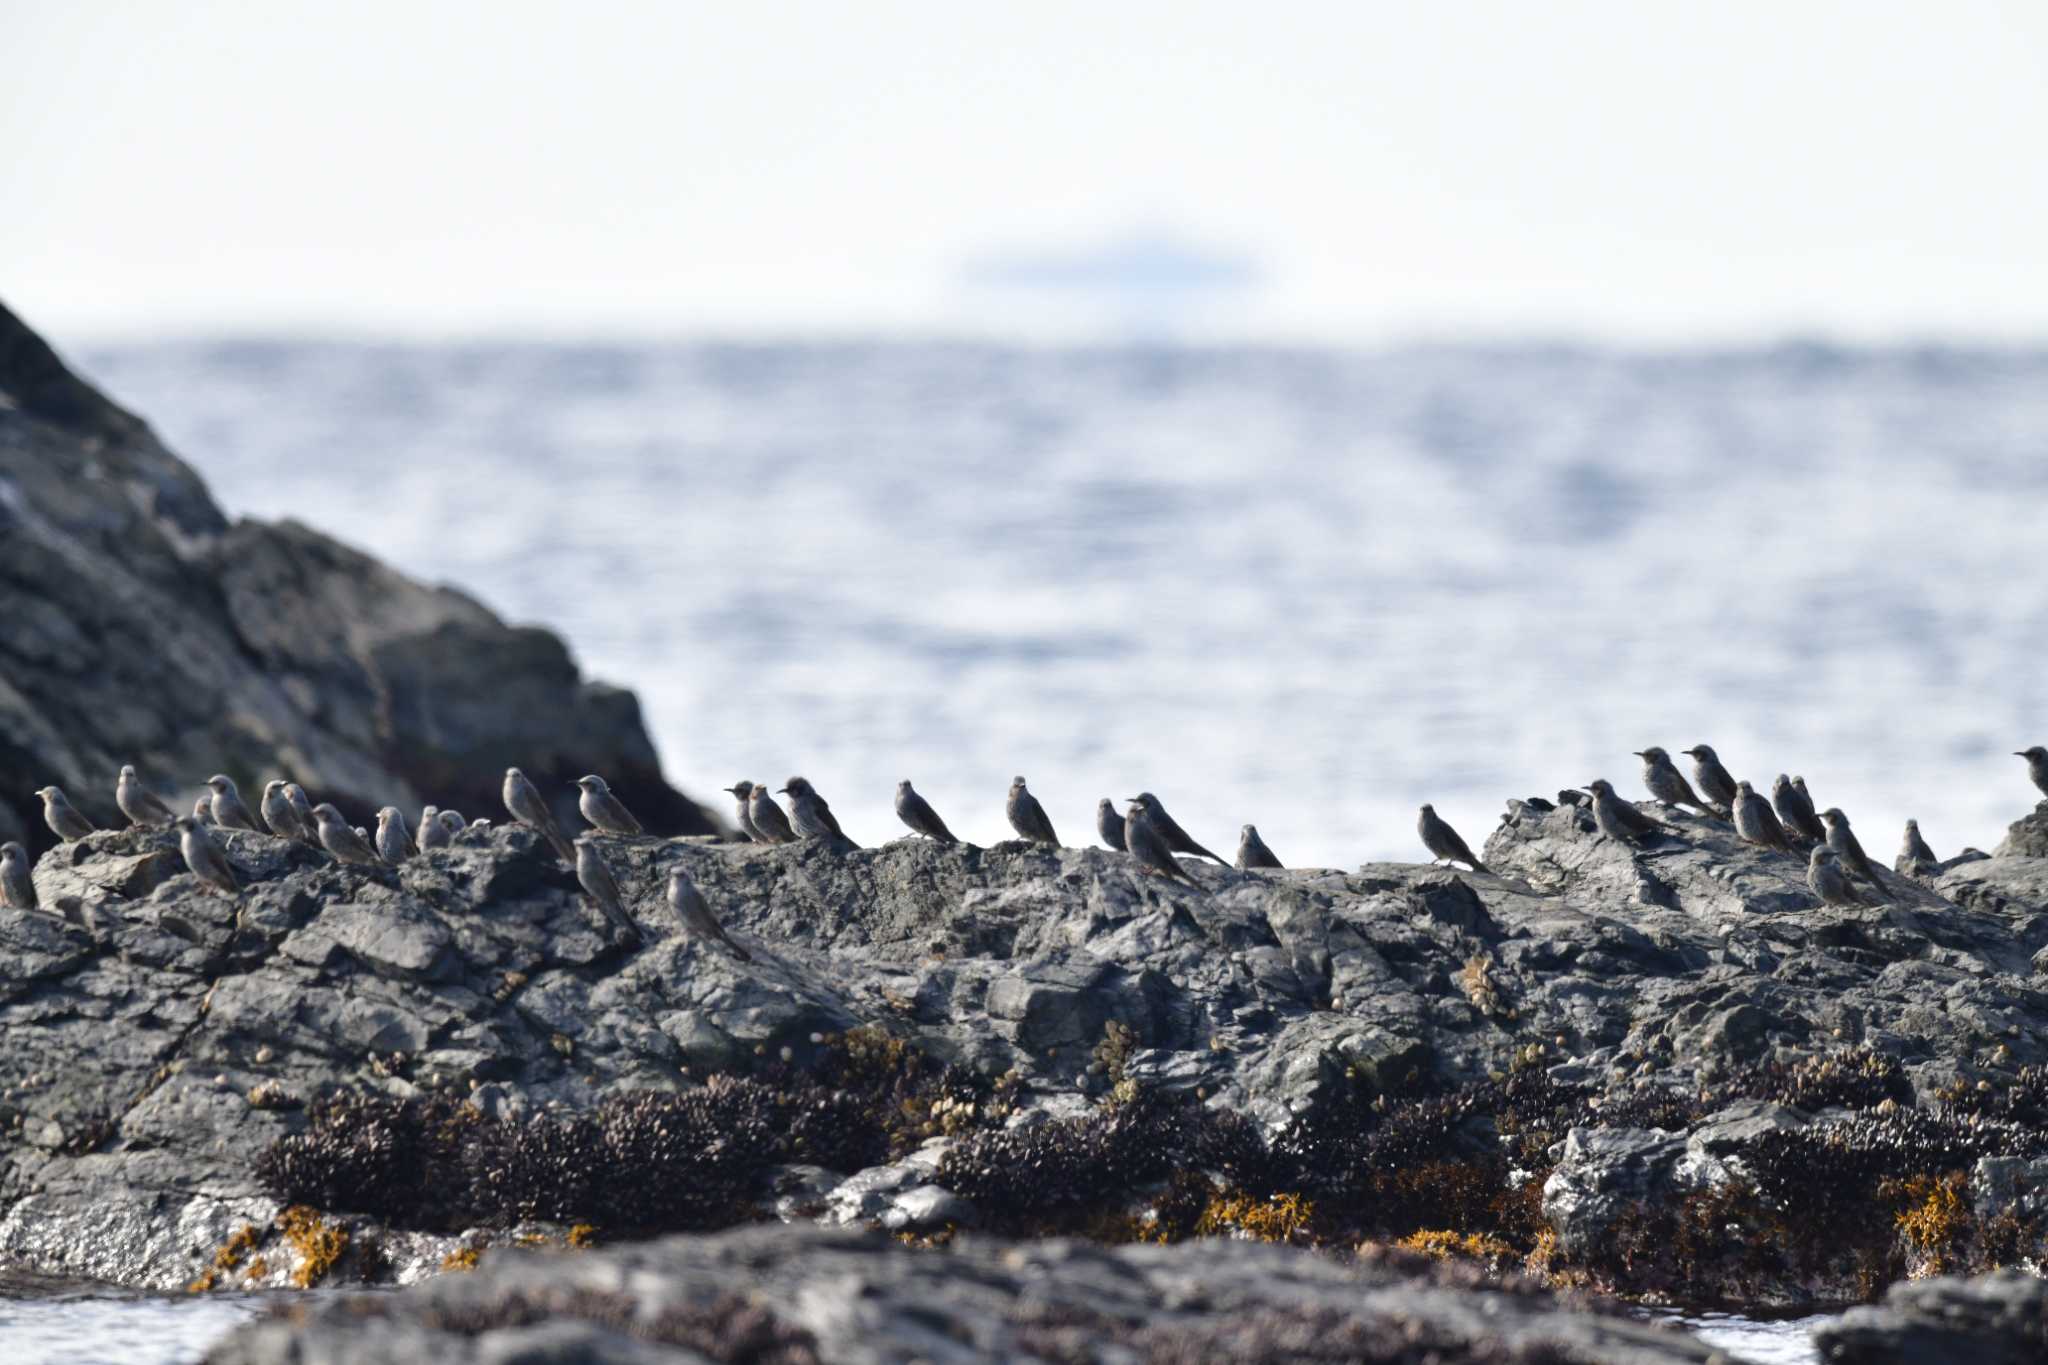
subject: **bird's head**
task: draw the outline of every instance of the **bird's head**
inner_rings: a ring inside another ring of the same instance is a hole
[[[216,774],[206,778],[206,784],[215,794],[225,794],[234,790],[234,782],[224,774]]]

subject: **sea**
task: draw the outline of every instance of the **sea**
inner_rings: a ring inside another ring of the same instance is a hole
[[[198,468],[231,514],[300,518],[423,578],[462,587],[507,617],[558,629],[589,674],[635,689],[671,781],[729,819],[722,786],[807,775],[860,842],[901,837],[892,794],[909,777],[963,839],[1004,839],[1006,786],[1024,774],[1067,843],[1091,842],[1097,800],[1154,791],[1192,835],[1228,858],[1247,822],[1290,865],[1424,858],[1414,826],[1426,801],[1479,847],[1509,799],[1605,778],[1640,795],[1638,749],[1713,744],[1738,779],[1802,774],[1819,805],[1843,808],[1870,852],[1889,863],[1911,816],[1941,857],[1995,843],[2039,799],[2014,751],[2048,740],[2048,349],[1848,348],[1807,342],[1718,351],[1640,351],[1537,344],[1322,350],[1141,345],[1060,348],[935,341],[394,344],[218,339],[84,347],[74,359]]]
[[[1006,785],[1024,774],[1067,843],[1090,842],[1096,799],[1154,791],[1195,836],[1228,858],[1247,822],[1286,863],[1325,866],[1424,857],[1413,827],[1425,800],[1480,845],[1509,799],[1608,779],[1639,795],[1637,749],[1712,743],[1739,778],[1799,774],[1887,862],[1911,816],[1941,856],[1994,844],[2038,799],[2013,751],[2047,741],[2048,349],[1782,343],[1735,349],[1637,350],[1545,343],[1322,349],[1134,344],[1062,347],[933,339],[402,342],[355,339],[203,338],[81,346],[69,357],[197,467],[230,514],[303,520],[420,577],[471,592],[509,619],[559,630],[588,674],[635,690],[671,781],[726,817],[721,786],[807,775],[860,842],[899,838],[892,792],[909,777],[964,839],[1003,839]],[[256,1301],[186,1301],[48,1286],[0,1292],[0,1358],[164,1362],[193,1359]],[[1806,1321],[1712,1315],[1682,1320],[1742,1361],[1796,1365],[1813,1360]]]

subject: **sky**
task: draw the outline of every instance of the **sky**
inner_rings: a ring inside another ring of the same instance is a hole
[[[1170,325],[1226,336],[1342,341],[1531,332],[1680,342],[1778,335],[2017,337],[2048,333],[2048,10],[2034,0],[1471,3],[789,3],[547,3],[0,0],[0,294],[53,336],[96,339],[217,331],[658,334],[1089,330],[1153,316],[1114,289],[1030,288],[1005,261],[1081,276],[1134,241],[1233,266],[1227,286],[1186,290]]]

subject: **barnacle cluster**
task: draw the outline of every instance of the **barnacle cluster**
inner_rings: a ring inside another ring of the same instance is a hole
[[[522,1120],[488,1118],[472,1107],[434,1094],[402,1100],[353,1092],[336,1093],[313,1104],[307,1130],[278,1140],[258,1159],[258,1177],[279,1200],[377,1216],[396,1225],[439,1231],[540,1220],[590,1224],[629,1232],[716,1228],[745,1220],[771,1166],[798,1161],[850,1172],[886,1159],[887,1139],[866,1105],[846,1093],[813,1086],[782,1087],[720,1075],[699,1089],[678,1094],[642,1090],[608,1098],[589,1111],[543,1114]]]

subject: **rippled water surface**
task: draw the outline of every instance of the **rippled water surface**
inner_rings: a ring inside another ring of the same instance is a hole
[[[1821,1314],[1790,1318],[1750,1318],[1728,1313],[1712,1312],[1692,1314],[1653,1314],[1658,1319],[1687,1329],[1711,1346],[1730,1354],[1732,1365],[1817,1365],[1820,1358],[1810,1332],[1831,1315]]]
[[[202,1297],[137,1295],[103,1286],[0,1274],[0,1361],[10,1365],[179,1365],[200,1360],[206,1350],[232,1327],[261,1313],[268,1301],[258,1296],[210,1295]]]
[[[1477,844],[1508,797],[1609,775],[1636,791],[1634,748],[1714,742],[1739,777],[1799,773],[1888,861],[1911,814],[1941,854],[1992,843],[2034,800],[2014,748],[2048,740],[2048,576],[2040,568],[2048,479],[2048,352],[1770,350],[1663,356],[1536,348],[1379,351],[1024,350],[952,345],[403,346],[192,343],[86,350],[85,369],[154,421],[233,511],[305,518],[416,573],[467,587],[511,617],[559,627],[592,671],[638,689],[672,777],[702,799],[739,777],[811,776],[859,840],[894,838],[893,784],[911,776],[963,838],[1003,838],[1002,796],[1012,773],[1028,774],[1065,840],[1085,841],[1096,798],[1155,789],[1190,831],[1227,855],[1246,820],[1285,861],[1346,865],[1373,856],[1415,857],[1414,805],[1430,799]]]

